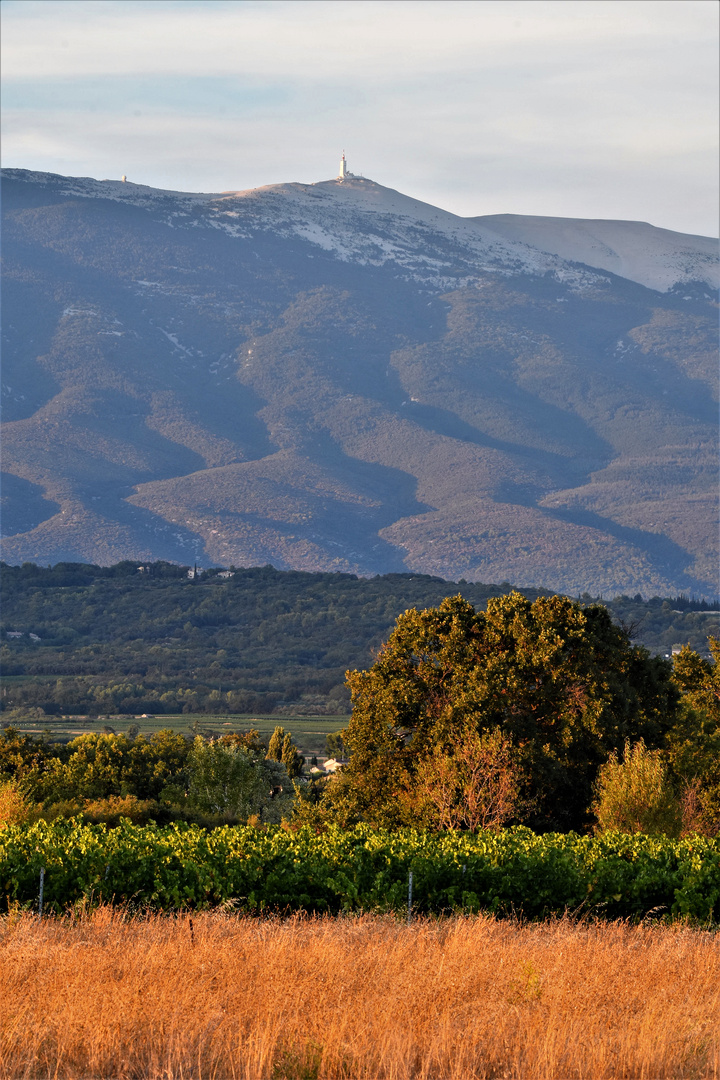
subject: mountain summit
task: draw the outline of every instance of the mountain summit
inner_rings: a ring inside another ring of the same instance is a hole
[[[3,175],[5,282],[3,544],[8,561],[69,559],[108,563],[128,558],[373,573],[410,571],[594,593],[691,591],[706,596],[717,588],[715,304],[718,269],[715,242],[638,223],[501,216],[464,219],[347,172],[336,180],[209,194],[162,191],[135,184],[8,170]]]

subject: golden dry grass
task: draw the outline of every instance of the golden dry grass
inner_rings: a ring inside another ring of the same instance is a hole
[[[568,920],[524,926],[484,917],[415,922],[410,928],[387,917],[303,918],[267,922],[218,913],[177,917],[130,918],[108,907],[74,920],[7,915],[0,924],[0,1075],[4,1078],[189,1080],[346,1078],[350,1080],[468,1080],[487,1077],[523,1080],[645,1080],[720,1077],[720,942],[713,934],[681,927],[576,924]]]

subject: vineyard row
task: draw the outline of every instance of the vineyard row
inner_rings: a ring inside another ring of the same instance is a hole
[[[82,901],[110,902],[163,911],[210,908],[223,904],[254,914],[305,910],[314,912],[407,911],[409,874],[413,881],[412,912],[427,914],[486,911],[535,919],[570,911],[611,918],[682,917],[705,923],[720,921],[720,838],[690,837],[683,840],[613,833],[595,837],[566,834],[537,835],[520,826],[495,833],[435,833],[407,830],[391,833],[361,825],[347,832],[333,827],[319,834],[306,827],[294,832],[278,827],[229,826],[206,831],[194,825],[136,826],[125,820],[116,828],[63,820],[0,830],[0,882],[7,907],[38,908],[40,875],[42,870],[44,912],[62,912]]]

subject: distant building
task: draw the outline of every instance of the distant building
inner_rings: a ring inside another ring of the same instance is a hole
[[[230,570],[223,570],[217,575],[219,578],[226,579],[233,577],[235,572]]]
[[[340,168],[338,176],[338,179],[341,180],[352,177],[354,174],[351,173],[348,168],[344,152],[344,149],[343,151],[340,163]]]

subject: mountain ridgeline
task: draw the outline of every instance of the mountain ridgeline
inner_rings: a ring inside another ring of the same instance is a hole
[[[505,581],[569,593],[713,596],[717,591],[715,251],[712,240],[666,232],[641,223],[500,217],[464,220],[361,178],[207,195],[160,191],[132,184],[9,170],[4,173],[4,363],[3,548],[6,561],[115,563],[125,559],[374,575],[411,572],[470,582]]]

